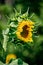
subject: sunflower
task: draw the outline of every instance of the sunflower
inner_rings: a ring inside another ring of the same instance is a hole
[[[32,33],[34,26],[34,22],[33,22],[30,20],[24,20],[20,22],[19,21],[16,33],[18,38],[19,39],[25,42],[32,42],[33,41],[32,38]]]
[[[12,54],[8,54],[10,55],[7,55],[6,59],[6,63],[7,65],[10,61],[11,60],[18,58],[15,56],[17,55]]]

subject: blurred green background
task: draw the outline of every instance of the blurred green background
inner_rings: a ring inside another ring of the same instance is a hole
[[[8,19],[7,19],[12,13],[13,15],[14,9],[14,8],[18,11],[22,10],[20,11],[23,13],[25,13],[29,7],[29,16],[32,15],[33,12],[34,14],[32,18],[32,20],[38,23],[37,28],[36,26],[37,30],[37,34],[34,34],[39,36],[37,37],[36,35],[37,38],[35,42],[35,44],[34,49],[36,50],[34,50],[36,54],[34,58],[33,59],[33,61],[31,61],[32,59],[29,58],[28,60],[25,56],[26,60],[26,63],[27,61],[30,65],[43,65],[43,0],[0,0],[0,49],[1,51],[0,52],[3,51],[5,51],[1,49],[2,45],[3,39],[2,30],[5,30],[7,27],[8,23]],[[27,52],[27,51],[26,50],[26,52]],[[25,55],[25,52],[24,53]],[[2,56],[3,56],[3,55],[2,54]],[[31,55],[30,54],[30,56],[31,56]],[[32,63],[33,63],[34,64],[32,64]]]

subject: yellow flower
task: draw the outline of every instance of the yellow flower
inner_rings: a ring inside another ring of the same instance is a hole
[[[34,26],[34,22],[30,21],[32,20],[27,20],[25,21],[24,19],[23,21],[18,23],[18,25],[16,33],[18,38],[25,42],[29,42],[27,41],[32,42],[33,41],[32,38],[32,33]]]
[[[12,54],[8,54],[10,55],[7,55],[6,60],[7,65],[9,63],[11,59],[16,59],[17,58],[16,55]]]

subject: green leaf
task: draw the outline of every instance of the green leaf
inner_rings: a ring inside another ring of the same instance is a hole
[[[23,61],[19,58],[18,61],[18,65],[23,65]]]
[[[0,65],[7,65],[9,64],[4,64],[4,63],[0,61]]]
[[[28,65],[28,64],[24,62],[20,59],[15,59],[17,60],[12,61],[9,65]],[[20,62],[20,64],[17,63]],[[21,63],[22,63],[23,64],[21,64]]]
[[[4,38],[3,43],[3,47],[6,52],[6,48],[8,39],[7,33],[8,35],[9,29],[5,29],[7,30],[3,30],[3,36]]]
[[[0,61],[0,65],[21,65],[21,61],[22,63],[22,65],[30,65],[24,62],[20,59],[15,59],[17,60],[14,60],[10,63],[9,64],[5,64]],[[20,62],[20,64],[17,63]]]
[[[0,65],[5,65],[1,62],[0,60]]]

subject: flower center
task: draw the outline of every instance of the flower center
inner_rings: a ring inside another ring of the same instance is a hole
[[[27,28],[29,28],[26,24],[25,27],[24,25],[22,29],[24,30],[21,32],[21,36],[25,38],[28,36],[28,32]]]

